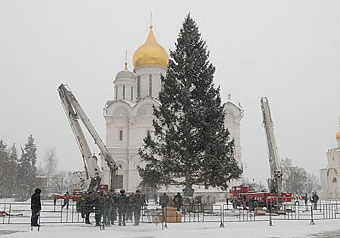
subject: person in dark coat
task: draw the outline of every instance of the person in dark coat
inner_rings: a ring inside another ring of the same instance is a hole
[[[121,191],[120,189],[120,194],[117,199],[118,215],[119,216],[118,221],[120,227],[123,224],[124,227],[126,224],[126,218],[128,202],[128,199],[125,193],[125,191],[123,188]]]
[[[183,199],[179,192],[178,192],[176,196],[173,198],[173,202],[175,206],[176,208],[177,206],[177,211],[181,211],[180,210],[183,205]]]
[[[162,209],[162,213],[163,219],[166,213],[166,211],[169,201],[169,196],[165,193],[163,193],[159,198],[159,205],[161,205]]]
[[[41,202],[40,197],[41,189],[37,188],[36,187],[35,192],[31,197],[31,209],[32,213],[31,220],[31,226],[41,226],[38,223],[38,219],[40,215],[41,207]]]
[[[90,220],[89,219],[90,213],[93,212],[94,202],[94,193],[90,191],[86,196],[85,199],[84,206],[85,204],[84,208],[85,222],[87,224],[91,224]]]
[[[62,209],[66,206],[67,211],[69,207],[69,198],[64,198],[64,202],[62,206]],[[69,196],[69,192],[68,191],[63,195],[67,197]]]
[[[162,208],[166,208],[169,202],[169,196],[165,193],[163,193],[159,198],[159,206],[160,204]]]
[[[85,214],[86,200],[87,194],[86,192],[82,192],[81,196],[80,197],[78,202],[77,202],[79,209],[80,214],[81,212],[81,217],[84,218],[85,218]]]
[[[103,216],[103,221],[105,226],[110,226],[111,224],[111,220],[112,200],[113,199],[111,195],[107,192],[104,192],[104,199]]]
[[[134,225],[138,226],[140,221],[141,211],[142,207],[146,205],[145,197],[141,192],[140,190],[136,190],[136,192],[134,196],[133,197],[133,203],[134,221]]]
[[[318,204],[319,197],[316,193],[315,191],[312,196],[312,200],[311,200],[313,204],[313,209],[316,210],[317,208],[317,202]]]
[[[132,222],[133,213],[134,203],[133,205],[134,194],[132,193],[127,195],[128,202],[127,207],[127,211],[126,220],[131,220]]]
[[[119,194],[114,192],[113,190],[110,190],[111,202],[112,202],[111,207],[111,224],[114,225],[114,223],[117,219],[117,202],[118,196]]]
[[[308,211],[308,196],[306,192],[304,198],[303,196],[305,205],[305,210]]]
[[[96,226],[100,226],[101,219],[103,214],[104,204],[104,200],[103,191],[99,191],[95,196],[94,198],[95,216]]]

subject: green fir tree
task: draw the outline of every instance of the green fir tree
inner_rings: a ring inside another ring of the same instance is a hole
[[[17,181],[18,163],[18,159],[17,150],[15,144],[12,144],[14,145],[10,148],[9,155],[9,160],[8,169],[10,172],[9,176],[8,191],[10,197],[11,195],[11,197],[15,194],[16,196],[17,192],[17,188],[18,186]]]
[[[139,150],[139,154],[146,163],[145,167],[139,167],[139,172],[145,184],[152,185],[181,185],[189,187],[195,184],[217,187],[226,189],[230,180],[239,178],[242,172],[234,157],[234,141],[229,139],[229,132],[224,126],[224,113],[221,101],[219,88],[215,88],[213,84],[213,75],[216,68],[208,61],[209,53],[205,43],[202,39],[195,21],[188,15],[185,19],[177,40],[176,49],[170,52],[170,58],[166,77],[161,76],[163,88],[159,95],[160,107],[154,107],[155,118],[153,122],[154,130],[152,135],[148,135],[144,140],[144,146]]]
[[[20,200],[27,199],[30,195],[34,189],[37,183],[36,178],[36,170],[37,172],[36,163],[36,158],[37,160],[36,153],[36,146],[34,143],[34,139],[32,135],[28,136],[28,141],[25,145],[24,149],[21,149],[22,151],[21,159],[19,160],[18,179],[17,178],[18,186],[19,198]]]
[[[8,191],[7,193],[8,188],[8,184],[10,179],[9,176],[9,172],[8,168],[9,162],[7,147],[7,146],[1,139],[0,144],[0,192],[1,196],[5,196],[6,198],[8,195]]]

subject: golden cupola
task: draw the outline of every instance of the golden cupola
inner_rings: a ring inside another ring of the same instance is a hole
[[[156,40],[153,31],[153,27],[151,24],[149,34],[145,43],[136,50],[133,56],[133,64],[135,69],[144,66],[158,66],[163,68],[167,68],[169,59],[168,55],[166,51]]]
[[[336,133],[336,140],[340,140],[340,133]]]

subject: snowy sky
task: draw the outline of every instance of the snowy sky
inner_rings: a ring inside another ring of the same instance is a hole
[[[326,166],[325,151],[336,146],[335,134],[339,129],[340,106],[340,1],[322,0],[318,1],[306,0],[256,1],[252,0],[216,1],[172,1],[54,0],[0,0],[0,138],[9,144],[15,143],[22,147],[31,133],[35,137],[40,162],[49,149],[56,148],[60,169],[83,169],[81,156],[62,107],[56,90],[60,83],[68,83],[101,136],[105,141],[105,123],[102,110],[107,100],[113,99],[113,78],[124,66],[125,50],[128,51],[129,69],[132,69],[132,54],[144,42],[148,34],[151,12],[153,16],[154,31],[158,42],[166,49],[174,49],[174,44],[184,18],[189,11],[196,21],[211,53],[210,59],[216,67],[215,84],[221,86],[222,99],[227,100],[227,94],[231,93],[234,100],[241,103],[245,111],[241,126],[241,142],[246,178],[264,181],[269,175],[269,166],[259,98],[267,96],[270,103],[280,157],[292,159],[295,164],[317,175],[319,169]],[[91,148],[98,153],[97,148],[92,143]]]

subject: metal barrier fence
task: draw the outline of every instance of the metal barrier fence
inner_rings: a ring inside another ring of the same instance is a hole
[[[311,204],[304,205],[296,203],[288,204],[282,204],[278,210],[256,208],[253,210],[239,208],[234,210],[231,204],[222,204],[206,205],[198,204],[184,205],[179,211],[174,207],[168,207],[163,209],[156,205],[151,205],[144,208],[141,212],[140,222],[145,223],[171,223],[206,222],[213,222],[218,223],[223,227],[225,223],[236,222],[259,222],[257,221],[267,222],[271,225],[277,220],[308,220],[312,223],[317,220],[332,219],[340,219],[340,202],[318,203],[316,210]],[[55,205],[51,202],[43,202],[40,217],[40,223],[83,223],[84,219],[82,218],[81,213],[77,211],[75,203],[70,202],[69,206],[62,209],[61,203]],[[0,224],[30,224],[31,211],[30,208],[30,203],[21,203],[12,202],[8,203],[0,203]],[[128,217],[127,223],[133,222],[133,216],[131,211]],[[94,213],[91,213],[91,219],[93,220]]]

